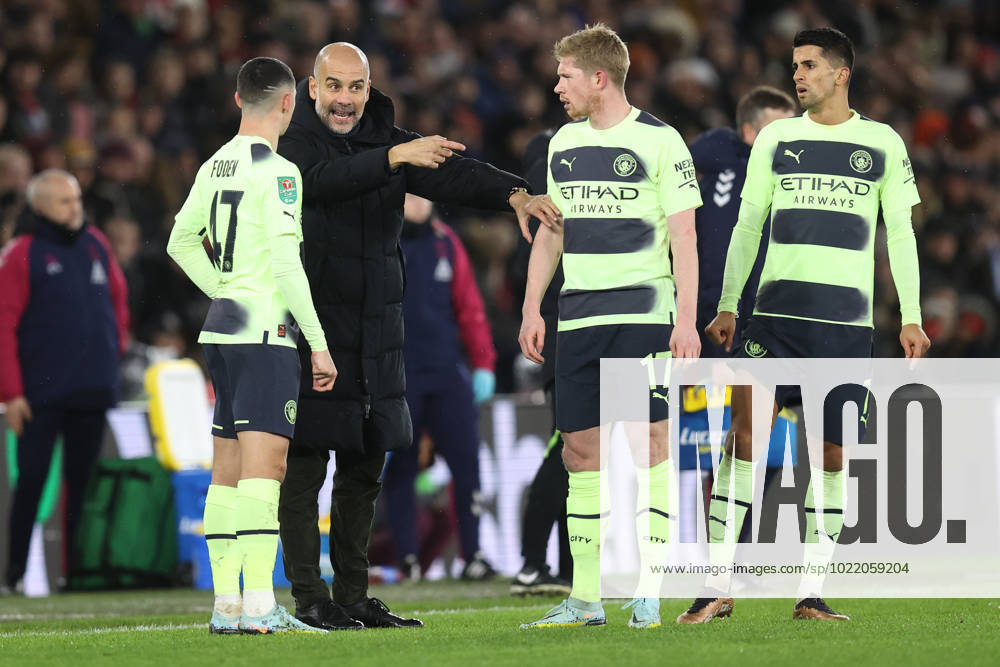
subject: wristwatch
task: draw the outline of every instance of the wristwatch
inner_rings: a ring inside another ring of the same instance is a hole
[[[529,194],[527,188],[516,186],[511,188],[507,195],[506,199],[509,203],[510,198],[519,192],[526,193],[524,194]]]

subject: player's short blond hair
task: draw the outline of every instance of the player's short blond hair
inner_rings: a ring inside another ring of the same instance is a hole
[[[615,31],[604,24],[599,22],[562,38],[554,45],[553,54],[558,61],[572,56],[575,66],[590,74],[599,70],[606,72],[610,81],[622,89],[630,63],[627,47]]]

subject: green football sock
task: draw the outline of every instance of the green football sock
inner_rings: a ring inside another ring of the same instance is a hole
[[[799,586],[798,599],[821,596],[822,585],[825,575],[820,570],[830,562],[842,529],[844,520],[844,476],[843,471],[828,472],[811,468],[811,477],[805,500],[806,530],[803,560],[806,567]],[[816,480],[822,480],[822,498],[816,498],[815,485]]]
[[[273,592],[273,571],[276,558],[278,539],[278,529],[277,510],[281,484],[277,480],[257,478],[240,480],[237,487],[236,508],[236,525],[237,543],[242,556],[245,613],[252,616],[260,615],[269,611],[270,607],[261,611],[259,607],[264,606],[274,596],[247,595],[251,592]],[[248,609],[251,597],[260,601],[257,609]]]
[[[235,511],[237,491],[235,487],[213,484],[208,487],[203,518],[203,526],[208,549],[215,596],[240,594],[239,580],[242,564],[236,537],[236,515]]]
[[[663,567],[667,560],[670,529],[669,496],[670,460],[666,460],[649,468],[636,468],[638,488],[635,519],[640,559],[640,573],[634,597],[659,598],[663,575]]]
[[[805,504],[806,522],[806,543],[828,542],[836,543],[843,525],[843,471],[828,472],[811,468],[811,477],[807,491]],[[814,482],[818,479],[822,479],[822,499],[815,497],[814,488]],[[822,522],[818,520],[822,515]]]
[[[720,462],[716,482],[713,486],[709,514],[709,542],[720,543],[726,540],[726,533],[730,533],[729,539],[734,542],[738,540],[746,514],[753,500],[753,478],[754,464],[750,461],[744,461],[733,456],[726,452]],[[732,524],[727,523],[728,508],[731,504],[735,510]]]
[[[584,602],[599,602],[601,598],[600,593],[600,551],[602,527],[602,514],[607,515],[607,507],[602,508],[600,471],[585,471],[583,472],[569,472],[569,490],[567,498],[567,523],[571,552],[573,559],[573,577],[571,597]]]
[[[725,453],[719,466],[716,482],[713,486],[709,512],[709,552],[711,565],[726,569],[708,577],[707,586],[722,592],[728,592],[731,578],[728,568],[732,565],[739,537],[745,518],[753,499],[753,483],[754,465],[752,461],[745,461]],[[729,524],[728,510],[731,505],[733,509],[733,518]]]

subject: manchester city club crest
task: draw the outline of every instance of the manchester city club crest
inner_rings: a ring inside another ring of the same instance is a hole
[[[636,159],[630,153],[623,153],[616,158],[613,165],[615,173],[622,177],[626,177],[630,176],[635,172],[637,165]]]
[[[289,423],[294,425],[296,420],[297,410],[297,405],[295,400],[289,400],[284,407],[284,413],[286,418]]]
[[[748,339],[747,338],[744,348],[747,355],[753,358],[760,358],[765,356],[768,352],[766,348],[758,342]]]
[[[850,165],[857,173],[866,173],[870,171],[873,164],[873,160],[869,152],[865,150],[856,150],[850,157]]]

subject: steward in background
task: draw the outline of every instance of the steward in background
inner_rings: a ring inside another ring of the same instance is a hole
[[[65,541],[70,569],[75,564],[74,537],[86,483],[99,452],[105,427],[105,411],[116,403],[119,386],[119,360],[128,342],[129,317],[125,279],[103,234],[84,220],[81,190],[76,178],[67,172],[51,169],[36,175],[27,186],[28,209],[24,222],[28,233],[15,237],[0,255],[0,400],[6,404],[6,421],[17,436],[18,483],[14,493],[9,525],[9,557],[4,587],[17,591],[25,572],[31,533],[57,437],[61,434],[64,442],[63,475],[67,493]]]

